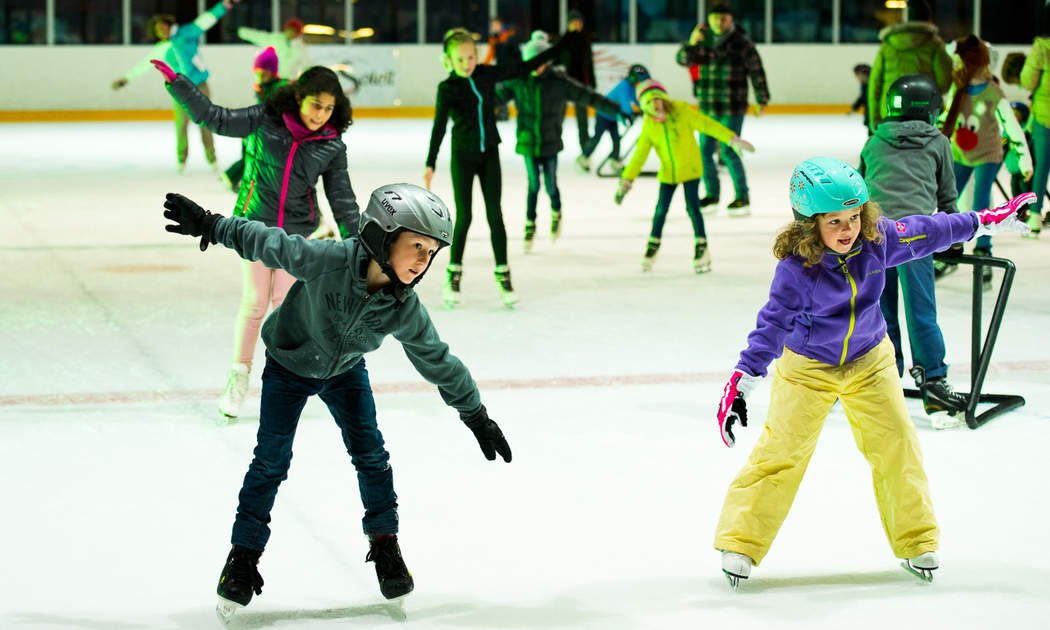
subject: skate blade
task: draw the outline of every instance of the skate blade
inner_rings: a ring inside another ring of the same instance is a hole
[[[743,218],[748,217],[752,214],[749,209],[740,209],[738,210],[732,210],[728,211],[728,216],[731,218]]]
[[[741,579],[747,579],[740,576],[735,575],[723,570],[723,572],[732,590],[738,590]]]
[[[231,621],[234,615],[239,609],[244,608],[241,604],[219,597],[215,610],[218,618],[224,625],[228,625]]]
[[[407,621],[407,613],[405,605],[408,594],[406,594],[389,600],[388,599],[391,617],[402,622]]]
[[[705,264],[707,265],[694,266],[694,273],[699,274],[707,273],[711,271],[711,264]]]
[[[925,582],[930,583],[933,581],[933,576],[932,569],[924,569],[913,567],[906,561],[901,563],[902,568]]]

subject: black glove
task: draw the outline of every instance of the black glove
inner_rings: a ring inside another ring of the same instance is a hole
[[[510,447],[498,425],[488,417],[486,408],[482,406],[480,410],[469,418],[463,419],[464,424],[473,432],[486,458],[491,461],[496,459],[496,453],[500,454],[506,462],[510,463],[512,455]]]
[[[963,243],[955,243],[947,249],[943,251],[934,253],[933,256],[934,260],[951,263],[957,263],[963,254]]]
[[[165,218],[175,222],[175,224],[165,225],[165,230],[170,232],[201,237],[200,248],[202,252],[206,250],[208,245],[216,242],[212,235],[215,222],[223,217],[205,210],[191,200],[177,193],[167,193],[164,205],[166,209],[163,214]]]

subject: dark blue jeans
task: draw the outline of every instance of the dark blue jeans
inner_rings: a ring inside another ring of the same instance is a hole
[[[721,152],[722,161],[728,168],[733,184],[737,199],[749,199],[749,190],[743,164],[739,155],[727,145],[719,142],[716,138],[701,133],[700,145],[702,162],[704,171],[703,176],[706,195],[720,198],[720,186],[717,167],[714,157],[716,149]],[[730,129],[737,135],[741,134],[744,119],[744,115],[723,115],[710,117]]]
[[[973,166],[967,166],[954,161],[953,168],[956,181],[957,192],[960,193],[965,187],[971,175],[975,173],[972,210],[979,211],[991,207],[991,193],[1000,164],[995,162],[984,163]],[[990,254],[991,248],[991,236],[985,235],[977,238],[975,247],[986,249]]]
[[[1031,182],[1032,186],[1031,190],[1037,194],[1035,202],[1030,205],[1030,212],[1040,213],[1045,195],[1047,191],[1047,182],[1050,175],[1050,130],[1033,118],[1031,126],[1031,132],[1034,149],[1034,174]]]
[[[900,284],[913,364],[923,367],[928,378],[943,377],[948,371],[944,362],[945,346],[942,333],[937,322],[936,303],[934,289],[934,269],[932,256],[927,256],[890,268],[886,269],[885,288],[880,300],[880,306],[887,325],[887,332],[894,346],[898,373],[903,376],[903,357],[898,305],[898,279]]]
[[[543,157],[524,156],[528,178],[527,201],[527,220],[534,222],[537,216],[536,210],[540,185],[540,175],[542,171],[546,191],[551,201],[551,207],[553,211],[560,211],[561,207],[560,193],[557,183],[557,154]]]
[[[583,155],[588,158],[593,154],[604,133],[609,133],[612,140],[612,151],[609,156],[615,160],[620,161],[620,149],[621,137],[619,131],[618,124],[615,119],[610,120],[602,116],[597,116],[594,133],[587,145],[583,150]]]
[[[699,204],[699,179],[694,179],[682,183],[683,191],[685,197],[686,209],[691,221],[695,237],[706,237],[704,223]],[[664,224],[668,213],[671,200],[677,185],[662,183],[659,186],[658,200],[653,219],[650,237],[655,238],[661,238]]]
[[[342,433],[342,438],[357,472],[360,495],[365,509],[363,528],[366,535],[393,534],[398,530],[397,504],[388,454],[376,422],[376,411],[364,359],[351,370],[328,379],[303,378],[284,368],[267,354],[263,380],[260,420],[254,457],[244,478],[231,539],[231,543],[260,551],[264,549],[270,535],[270,515],[280,483],[286,479],[292,455],[292,444],[300,415],[309,396],[317,394],[327,405]]]

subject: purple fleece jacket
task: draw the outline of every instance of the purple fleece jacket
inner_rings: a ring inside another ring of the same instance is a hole
[[[776,268],[768,301],[758,313],[756,327],[747,337],[748,346],[741,354],[736,368],[755,376],[765,376],[768,365],[781,354],[785,346],[797,353],[829,365],[838,366],[853,361],[875,347],[886,334],[886,324],[878,304],[885,284],[885,269],[944,250],[952,244],[972,239],[978,225],[978,216],[972,212],[954,214],[914,215],[895,221],[880,216],[878,227],[885,239],[879,245],[865,240],[858,249],[843,255],[826,253],[821,263],[806,268],[801,257],[794,255],[779,262]]]

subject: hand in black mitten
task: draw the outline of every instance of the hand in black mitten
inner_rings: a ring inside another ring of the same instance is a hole
[[[201,236],[200,249],[203,253],[210,243],[215,243],[212,233],[215,222],[223,216],[205,210],[191,200],[177,193],[168,193],[163,205],[166,209],[163,214],[166,219],[176,222],[165,226],[165,231],[193,236]]]
[[[963,254],[963,243],[955,243],[947,249],[943,251],[934,253],[933,256],[934,260],[951,263],[957,263]]]
[[[483,405],[480,410],[471,417],[464,420],[464,424],[472,430],[486,458],[491,461],[495,459],[497,453],[502,456],[505,462],[510,462],[512,456],[510,447],[498,425],[490,419]]]

